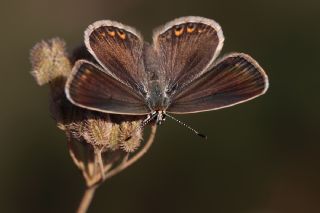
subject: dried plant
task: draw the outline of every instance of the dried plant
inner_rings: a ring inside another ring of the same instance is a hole
[[[82,48],[77,49],[71,57],[68,56],[65,49],[65,42],[57,37],[48,41],[42,41],[35,45],[31,52],[32,74],[39,85],[49,84],[50,88],[50,111],[59,128],[64,131],[67,137],[67,142],[70,155],[73,161],[81,172],[86,182],[87,188],[77,211],[79,213],[87,212],[95,191],[99,185],[109,178],[120,172],[132,164],[142,156],[150,147],[153,142],[156,131],[156,126],[152,125],[150,135],[147,141],[143,143],[142,138],[143,130],[140,126],[143,117],[135,116],[130,116],[114,115],[92,111],[78,107],[70,103],[67,99],[64,92],[65,82],[71,71],[73,62],[87,56],[86,51]]]

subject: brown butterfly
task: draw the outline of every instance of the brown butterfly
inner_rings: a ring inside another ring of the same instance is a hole
[[[95,22],[86,29],[84,37],[85,44],[88,50],[96,60],[98,64],[84,60],[80,60],[75,63],[72,73],[67,82],[65,89],[68,98],[74,105],[97,111],[115,114],[142,115],[149,115],[143,125],[154,119],[160,124],[169,113],[178,114],[194,113],[219,109],[232,106],[252,99],[265,93],[268,88],[268,77],[256,61],[246,54],[240,53],[229,54],[221,59],[216,60],[223,46],[224,38],[220,25],[214,21],[206,18],[189,16],[176,19],[155,30],[153,34],[153,40],[152,44],[144,42],[142,36],[135,29],[117,22],[106,20]]]

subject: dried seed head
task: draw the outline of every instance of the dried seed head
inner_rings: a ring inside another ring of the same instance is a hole
[[[108,115],[102,118],[97,117],[93,118],[89,118],[89,119],[85,121],[84,127],[82,131],[83,138],[84,138],[86,142],[94,146],[104,147],[105,146],[109,143],[110,138],[110,134],[112,126],[112,124],[110,120]]]
[[[55,38],[48,41],[48,42],[44,41],[37,43],[32,49],[30,54],[30,58],[32,66],[32,70],[31,74],[32,74],[39,85],[43,85],[59,77],[66,77],[70,74],[71,68],[70,62],[67,56],[65,49],[65,42],[59,38]]]
[[[122,150],[126,152],[131,153],[137,150],[139,147],[141,143],[141,138],[142,140],[141,136],[136,135],[138,136],[133,136],[127,140],[121,142],[120,146]]]
[[[84,127],[83,122],[73,122],[75,123],[71,123],[67,125],[63,125],[64,128],[62,130],[66,132],[70,135],[70,137],[79,141],[83,140]]]
[[[133,152],[139,148],[141,142],[142,136],[142,131],[140,128],[140,121],[124,121],[117,123],[112,122],[108,114],[96,113],[92,114],[92,112],[88,111],[81,112],[87,117],[78,121],[73,122],[64,126],[67,134],[78,141],[84,141],[92,146],[97,148],[103,152],[108,151],[115,151],[120,149],[126,152]]]
[[[126,121],[126,122],[121,123],[120,130],[121,128],[121,142],[120,147],[123,151],[128,152],[132,152],[136,151],[139,147],[141,143],[142,137],[142,130],[140,127],[140,122],[138,121],[129,121],[131,122]]]
[[[120,129],[120,125],[116,123],[114,123],[111,131],[110,134],[109,143],[108,141],[107,147],[109,150],[114,151],[119,149],[121,140],[120,139],[121,134]]]

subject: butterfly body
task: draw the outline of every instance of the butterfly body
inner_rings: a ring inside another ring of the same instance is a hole
[[[107,20],[95,22],[86,29],[84,38],[87,49],[96,60],[98,64],[83,60],[77,61],[73,68],[72,74],[67,81],[65,91],[68,99],[75,105],[89,109],[108,113],[134,115],[148,115],[147,120],[156,119],[158,124],[163,122],[168,113],[183,114],[214,110],[231,106],[250,100],[265,93],[268,87],[268,78],[264,71],[254,59],[244,53],[232,53],[216,61],[216,59],[223,45],[224,39],[220,25],[212,20],[200,17],[189,16],[176,19],[155,30],[153,34],[153,42],[149,44],[143,41],[142,36],[133,28],[120,23]]]
[[[164,90],[161,85],[159,81],[153,81],[149,83],[151,84],[149,92],[147,93],[146,102],[146,103],[150,109],[150,110],[155,111],[165,111],[168,107],[170,103],[169,100],[169,98]]]

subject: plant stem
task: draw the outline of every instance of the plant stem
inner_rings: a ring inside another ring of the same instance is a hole
[[[88,187],[85,191],[84,193],[81,201],[77,211],[76,213],[86,213],[94,196],[96,190],[98,186],[99,185],[93,185],[95,186]]]
[[[100,170],[101,178],[102,180],[105,179],[104,166],[102,157],[102,153],[101,150],[96,150],[95,153],[96,151],[95,155],[97,158],[97,160],[98,166]]]
[[[157,126],[158,125],[152,125],[151,128],[151,132],[148,140],[141,150],[131,158],[128,159],[130,160],[125,161],[119,165],[119,166],[113,169],[105,175],[105,180],[117,174],[131,165],[144,155],[148,150],[151,146],[154,140],[156,132]]]

